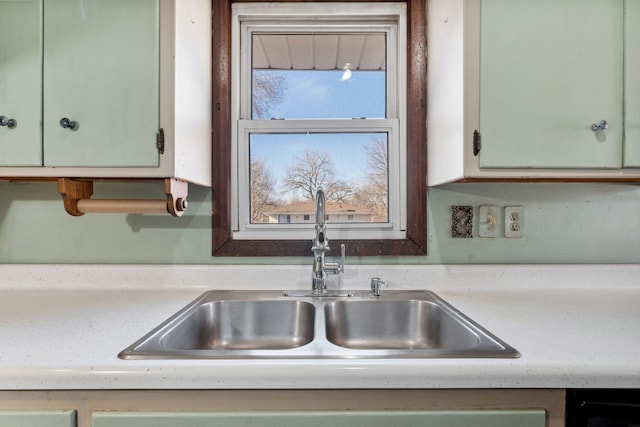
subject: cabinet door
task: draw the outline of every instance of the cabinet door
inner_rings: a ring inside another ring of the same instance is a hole
[[[15,124],[0,127],[0,166],[38,166],[42,165],[41,110],[41,33],[42,7],[41,0],[0,0],[0,115],[15,121]]]
[[[0,426],[23,427],[76,427],[76,412],[72,410],[66,411],[0,411]]]
[[[625,128],[624,163],[624,167],[640,167],[640,77],[640,33],[640,0],[626,0],[625,21]]]
[[[43,118],[44,164],[48,166],[86,166],[90,167],[127,166],[157,166],[159,157],[156,142],[159,119],[159,0],[44,0]],[[64,118],[77,123],[77,129],[63,128],[59,122]]]
[[[112,412],[93,413],[93,427],[233,427],[249,426],[272,427],[290,426],[305,427],[389,427],[414,427],[418,426],[431,427],[511,427],[515,425],[522,427],[545,427],[545,410],[518,411],[514,410],[479,410],[475,411],[324,411],[289,412],[278,411],[268,412],[170,412],[163,413],[125,412],[118,413]]]
[[[623,46],[623,0],[481,0],[480,130],[482,139],[480,166],[502,168],[618,168],[622,166]],[[609,122],[607,131],[592,131],[592,124],[601,120]]]

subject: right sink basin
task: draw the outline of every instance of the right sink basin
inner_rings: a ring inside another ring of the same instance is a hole
[[[386,291],[379,297],[328,299],[323,305],[325,334],[328,342],[342,349],[350,357],[395,358],[510,358],[519,357],[518,351],[495,336],[434,293],[429,291]]]
[[[449,309],[434,301],[417,299],[405,300],[382,300],[360,301],[356,300],[334,301],[325,305],[325,319],[328,340],[337,346],[354,349],[438,350],[457,351],[472,350],[482,343],[482,333],[452,314]]]

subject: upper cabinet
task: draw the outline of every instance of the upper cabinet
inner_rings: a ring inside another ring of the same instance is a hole
[[[618,168],[622,166],[623,48],[623,1],[581,0],[561,0],[550,3],[538,0],[515,1],[505,0],[481,0],[480,67],[480,124],[481,148],[479,154],[480,168],[601,168]],[[606,130],[592,131],[591,125],[600,120],[607,121]]]
[[[640,24],[640,1],[561,0],[553,2],[534,0],[511,1],[507,0],[429,0],[428,143],[428,185],[471,179],[640,179],[640,153],[640,84],[631,77],[640,71]],[[637,137],[632,138],[633,116],[636,120]]]
[[[0,0],[0,113],[7,125],[0,127],[0,176],[19,177],[40,177],[177,178],[204,185],[211,185],[211,8],[208,0],[97,0],[89,2],[78,0]]]
[[[42,153],[41,138],[41,129],[42,71],[41,0],[8,1],[0,0],[0,166],[37,166],[41,164]]]
[[[43,27],[43,156],[45,166],[82,166],[99,167],[130,166],[157,167],[160,155],[155,143],[156,134],[159,130],[159,5],[157,0],[79,2],[75,0],[45,0]]]
[[[640,78],[637,77],[640,75],[640,0],[627,0],[625,4],[625,65],[626,69],[625,74],[625,129],[624,162],[624,167],[640,167]]]

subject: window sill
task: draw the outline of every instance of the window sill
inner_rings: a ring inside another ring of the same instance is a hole
[[[228,240],[219,247],[214,249],[214,256],[238,257],[247,255],[264,257],[275,256],[302,256],[307,257],[311,255],[311,239],[306,240]],[[416,256],[425,255],[426,251],[417,243],[409,239],[386,239],[382,240],[332,240],[330,244],[331,248],[327,255],[339,257],[341,244],[345,244],[347,257],[352,256]]]

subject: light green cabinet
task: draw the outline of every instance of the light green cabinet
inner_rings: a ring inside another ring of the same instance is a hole
[[[159,129],[159,0],[98,0],[89,2],[78,0],[44,0],[43,51],[43,131],[44,165],[49,166],[73,166],[98,167],[121,166],[158,166],[159,154],[156,145],[156,135]],[[64,117],[78,124],[77,129],[63,128],[60,122]]]
[[[640,167],[640,77],[640,32],[640,0],[626,0],[625,7],[625,120],[624,167]]]
[[[3,126],[0,130],[0,163],[5,166],[66,166],[103,167],[158,166],[159,154],[156,145],[156,135],[159,129],[159,0],[104,0],[88,2],[76,0],[0,1],[0,86],[0,114],[15,121],[13,126]],[[60,125],[64,117],[76,125],[74,129]]]
[[[70,413],[68,420],[77,422],[77,427],[239,427],[243,426],[268,427],[296,426],[305,427],[408,427],[564,427],[565,401],[565,390],[561,389],[405,389],[350,390],[337,388],[317,390],[284,389],[242,390],[207,389],[189,390],[58,390],[0,391],[0,426],[20,426],[20,424],[2,422],[4,412],[26,414],[26,410],[47,411],[54,414],[60,409],[77,409],[77,414]],[[60,427],[56,424],[44,424],[39,425]]]
[[[52,410],[41,411],[31,410],[19,410],[14,411],[0,411],[0,426],[23,427],[76,427],[76,412],[73,410],[58,411]]]
[[[0,116],[4,116],[6,123],[0,127],[0,166],[38,166],[42,164],[41,128],[42,72],[41,20],[42,14],[42,0],[0,0]]]
[[[640,180],[640,80],[636,77],[640,72],[640,0],[427,0],[429,13],[427,26],[429,59],[428,66],[427,144],[428,156],[427,180],[429,186],[476,179],[489,180]],[[599,130],[598,125],[605,122],[606,129]]]
[[[211,127],[212,77],[211,0],[0,0],[0,116],[6,117],[0,125],[0,177],[171,178],[175,178],[207,186],[211,185]]]
[[[623,127],[623,98],[624,0],[577,0],[543,1],[481,0],[480,131],[481,136],[480,167],[498,168],[622,168]],[[607,130],[593,131],[591,125],[602,120],[608,123]]]
[[[249,426],[272,427],[291,426],[310,427],[386,427],[390,426],[399,427],[511,427],[516,425],[520,427],[545,427],[545,410],[478,410],[476,411],[311,411],[289,412],[276,411],[264,412],[168,412],[164,413],[154,412],[102,412],[94,413],[92,419],[93,427],[238,427]]]

